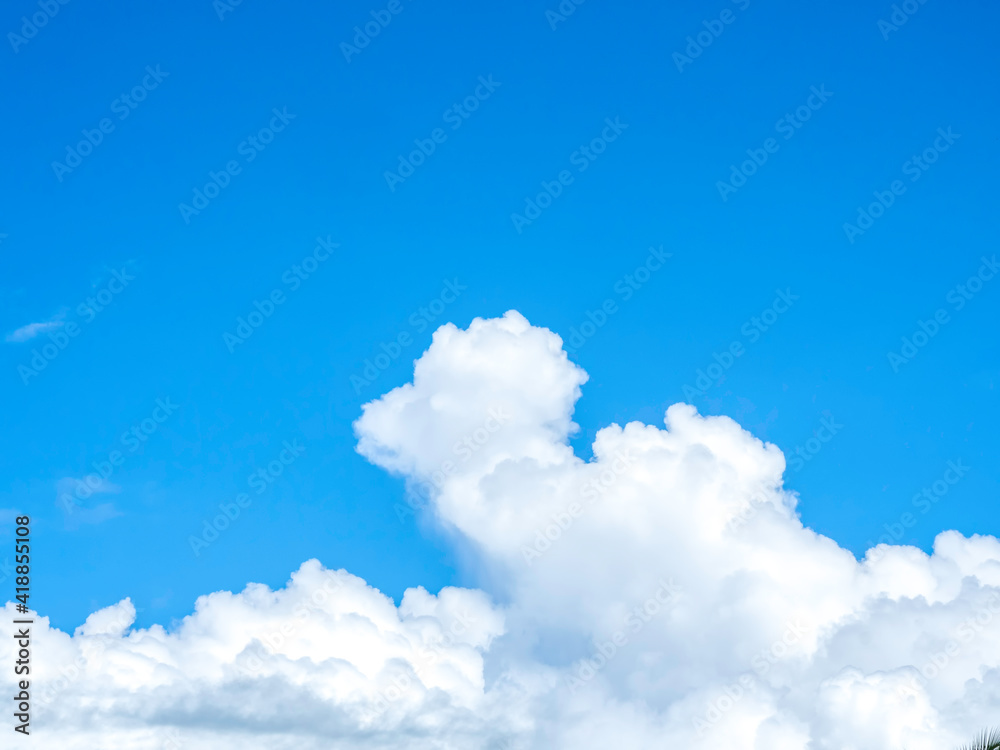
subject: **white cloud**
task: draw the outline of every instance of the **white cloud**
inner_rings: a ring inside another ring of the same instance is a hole
[[[668,408],[664,429],[637,423],[607,426],[596,435],[593,460],[585,463],[569,448],[573,409],[587,375],[567,359],[557,336],[512,312],[497,320],[475,320],[466,332],[445,325],[415,367],[414,381],[367,405],[356,426],[361,454],[433,492],[429,512],[471,546],[485,590],[407,591],[399,607],[359,579],[308,563],[278,592],[253,584],[240,594],[212,593],[173,631],[118,632],[134,613],[127,601],[92,616],[73,637],[42,627],[37,638],[41,685],[51,685],[60,667],[82,657],[81,676],[62,691],[36,729],[43,747],[166,747],[163,731],[175,731],[189,748],[566,748],[729,747],[737,750],[934,749],[959,743],[1000,716],[1000,542],[992,537],[941,533],[930,556],[912,547],[882,547],[860,562],[832,540],[803,527],[795,511],[800,498],[782,489],[783,455],[724,417],[702,417],[687,404]],[[310,601],[330,580],[338,584],[322,605]],[[9,663],[11,644],[0,643],[0,662]]]
[[[66,528],[75,529],[87,524],[98,524],[116,517],[123,515],[111,502],[100,503],[93,500],[97,495],[108,494],[116,494],[121,491],[121,487],[95,474],[91,474],[79,479],[72,477],[64,477],[56,482],[56,504],[63,513]]]
[[[5,340],[9,343],[21,343],[32,339],[48,331],[56,329],[63,326],[63,321],[59,319],[54,319],[49,321],[37,322],[28,324],[17,329],[7,335]]]
[[[328,571],[315,560],[305,563],[278,592],[254,583],[238,594],[220,592],[199,598],[192,614],[170,633],[159,627],[129,631],[136,612],[129,599],[92,614],[72,637],[50,627],[43,617],[33,629],[35,719],[32,732],[41,747],[80,748],[106,747],[133,748],[185,747],[202,748],[329,747],[330,733],[346,735],[344,747],[420,747],[420,736],[439,735],[460,740],[470,730],[480,737],[496,714],[484,697],[482,653],[502,630],[503,619],[481,592],[446,587],[436,597],[419,588],[408,590],[399,606],[349,573]],[[7,663],[13,663],[14,651],[5,638],[0,651]],[[9,621],[17,616],[9,603],[3,616]]]

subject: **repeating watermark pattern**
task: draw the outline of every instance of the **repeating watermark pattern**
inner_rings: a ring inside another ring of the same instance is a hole
[[[428,507],[435,491],[440,491],[449,477],[453,475],[459,467],[470,459],[490,441],[493,435],[499,432],[512,416],[505,405],[490,408],[485,419],[481,425],[455,442],[451,448],[456,460],[447,459],[441,462],[437,469],[431,472],[427,481],[410,483],[405,499],[406,506],[397,503],[393,506],[398,519],[401,523],[409,516],[413,516],[418,511]]]
[[[414,340],[409,330],[403,329],[389,343],[381,342],[379,346],[380,352],[372,357],[364,360],[361,375],[352,374],[349,379],[356,395],[361,393],[362,388],[370,385],[396,360],[400,357],[404,349],[413,344]],[[468,286],[461,284],[457,278],[451,280],[444,280],[441,292],[432,300],[409,315],[407,321],[411,328],[418,334],[422,333],[440,317],[448,306],[456,301],[463,291],[467,290]]]
[[[552,547],[575,522],[584,515],[585,511],[597,503],[608,490],[618,481],[619,477],[628,472],[634,466],[635,458],[626,450],[618,450],[608,463],[608,467],[602,470],[600,474],[583,484],[580,489],[580,495],[586,503],[574,501],[568,504],[564,510],[553,513],[550,517],[550,521],[543,527],[536,529],[530,545],[521,545],[520,551],[526,564],[530,566]]]
[[[203,527],[199,535],[190,535],[188,541],[193,553],[197,557],[240,517],[243,511],[251,506],[253,499],[248,493],[239,493],[231,503],[220,503],[218,507],[220,512],[210,520],[203,518]],[[247,478],[247,485],[258,495],[262,495],[307,448],[297,439],[283,441],[281,450],[274,459],[264,466],[256,468]]]
[[[630,273],[615,282],[612,288],[618,299],[607,297],[595,311],[587,310],[585,314],[586,319],[576,326],[570,326],[565,348],[569,354],[575,355],[583,345],[593,337],[620,309],[619,304],[629,301],[652,277],[653,273],[661,269],[672,255],[663,251],[663,245],[657,247],[650,246],[646,259]]]
[[[814,432],[814,436],[806,440],[804,445],[797,445],[789,459],[790,467],[798,472],[822,450],[823,446],[842,430],[844,425],[837,423],[832,416],[826,416],[821,419],[821,426]]]
[[[216,12],[217,16],[220,21],[224,21],[226,14],[231,13],[235,10],[235,8],[242,4],[243,0],[214,0],[213,4],[213,8]]]
[[[159,730],[159,734],[162,740],[158,750],[181,750],[186,746],[177,730],[171,727],[166,727]]]
[[[66,691],[84,675],[89,665],[101,663],[104,651],[132,625],[133,619],[132,613],[119,609],[111,620],[102,623],[102,630],[98,632],[88,632],[85,636],[78,633],[76,637],[81,638],[80,652],[71,662],[59,666],[59,676],[45,681],[38,697],[39,716],[51,706],[58,696]]]
[[[951,320],[948,310],[939,307],[930,319],[917,321],[915,331],[908,336],[902,336],[900,352],[892,351],[887,352],[888,362],[894,373],[898,373],[901,367],[911,362],[919,353]],[[971,299],[983,289],[986,283],[994,278],[1000,268],[995,255],[990,259],[980,256],[981,264],[975,273],[964,282],[953,286],[945,296],[945,300],[953,307],[954,312],[961,311]]]
[[[446,142],[448,135],[444,128],[438,127],[432,130],[429,137],[414,139],[415,149],[407,155],[398,155],[398,164],[396,169],[384,171],[384,177],[391,192],[395,192],[397,186],[413,175],[416,169],[425,163],[427,159],[436,151],[437,146]],[[502,84],[493,80],[492,73],[485,78],[479,75],[478,80],[479,84],[471,94],[458,103],[454,104],[443,112],[442,118],[452,131],[458,130],[469,117],[479,108],[480,104],[488,99]]]
[[[223,340],[230,354],[234,353],[237,346],[243,345],[265,321],[271,318],[277,309],[288,300],[282,288],[276,286],[264,298],[263,302],[256,299],[252,302],[254,309],[245,316],[236,317],[236,325],[233,334],[226,330],[223,334]],[[317,244],[312,253],[288,268],[281,275],[281,280],[288,288],[289,293],[297,291],[304,281],[308,280],[340,245],[332,241],[329,235],[325,238],[316,237]]]
[[[896,198],[904,194],[907,188],[902,180],[894,180],[890,185],[888,190],[872,192],[875,200],[866,207],[857,206],[857,218],[855,223],[847,222],[843,223],[843,229],[849,242],[854,245],[856,238],[863,235],[873,226],[875,221],[881,218],[890,207],[894,205]],[[917,182],[930,167],[937,161],[941,154],[947,151],[962,136],[953,132],[949,125],[947,129],[937,128],[938,135],[931,146],[927,147],[921,154],[913,156],[902,165],[903,174],[909,176],[911,184]]]
[[[414,678],[421,681],[426,677],[429,669],[444,657],[444,650],[456,643],[458,637],[464,634],[478,620],[464,610],[456,615],[439,642],[418,647],[416,657],[412,664],[412,671],[401,671],[392,677],[388,686],[377,691],[365,710],[363,721],[369,724],[388,711],[391,705],[405,695],[414,685]]]
[[[921,516],[926,514],[949,493],[950,489],[957,484],[973,468],[963,464],[962,459],[947,462],[947,467],[939,479],[924,487],[912,497],[911,503]],[[908,511],[901,514],[898,520],[890,524],[882,524],[886,533],[880,536],[877,541],[867,540],[868,552],[868,560],[875,562],[884,556],[887,548],[879,548],[875,545],[892,545],[898,543],[908,530],[917,525],[918,517]]]
[[[394,17],[405,9],[400,0],[390,0],[385,8],[370,11],[371,20],[367,21],[361,26],[354,26],[353,44],[342,42],[339,49],[349,64],[353,57],[361,53],[381,31],[391,23]]]
[[[716,187],[723,202],[728,201],[729,195],[735,193],[746,184],[748,178],[753,176],[768,160],[770,156],[776,154],[781,148],[779,141],[773,137],[767,137],[760,148],[748,148],[746,152],[749,158],[738,166],[731,164],[731,172],[728,180],[716,182]],[[775,123],[775,130],[786,141],[794,137],[798,129],[811,118],[813,112],[818,111],[834,93],[826,90],[825,84],[821,84],[818,90],[816,86],[810,87],[811,93],[804,104],[799,106],[792,112],[787,113]]]
[[[813,436],[800,445],[796,445],[794,449],[788,456],[788,467],[798,472],[821,451],[824,445],[832,440],[844,427],[831,415],[824,415],[820,421],[820,427],[814,431]],[[761,489],[735,504],[727,524],[728,531],[734,532],[746,524],[757,515],[758,509],[768,505],[773,505],[768,494]]]
[[[183,202],[177,205],[180,215],[186,224],[190,224],[192,217],[198,215],[209,206],[210,202],[219,196],[223,190],[231,184],[233,178],[242,173],[243,167],[238,160],[233,159],[226,162],[223,168],[218,171],[208,171],[209,180],[203,185],[192,189],[191,205]],[[236,150],[238,154],[243,157],[246,164],[253,162],[273,141],[276,134],[282,132],[292,120],[296,119],[296,115],[288,113],[287,106],[281,109],[273,108],[269,124],[239,143]]]
[[[259,675],[266,663],[303,624],[307,622],[312,614],[323,609],[330,598],[345,585],[345,580],[334,571],[325,571],[323,585],[314,590],[307,601],[296,606],[289,617],[285,618],[279,627],[253,640],[240,656],[236,664],[237,670],[245,676],[252,677]]]
[[[542,190],[533,197],[524,198],[525,207],[523,214],[514,212],[510,216],[512,224],[518,235],[522,233],[524,227],[530,225],[541,216],[542,212],[551,206],[554,200],[563,194],[565,188],[574,183],[575,175],[568,169],[562,169],[553,181],[541,181]],[[583,173],[602,154],[606,151],[608,144],[615,141],[629,126],[621,121],[617,115],[614,119],[605,118],[605,125],[600,136],[594,138],[587,144],[578,148],[570,154],[569,161],[578,173]]]
[[[744,672],[720,690],[721,694],[709,701],[704,713],[691,716],[693,726],[700,738],[722,719],[743,697],[757,689],[759,679],[765,676],[774,666],[791,653],[792,649],[812,629],[799,619],[787,623],[781,636],[770,645],[753,656],[750,661],[753,672]]]
[[[922,5],[926,4],[927,0],[905,0],[900,4],[893,4],[891,7],[893,12],[890,16],[888,21],[881,19],[877,22],[877,26],[885,41],[888,41],[890,34],[899,30],[899,27],[904,26],[915,13],[919,10]]]
[[[684,53],[674,52],[672,59],[679,72],[683,72],[685,67],[690,64],[703,53],[703,51],[722,35],[728,25],[732,24],[736,19],[736,15],[730,8],[725,8],[720,13],[718,19],[706,20],[701,21],[704,29],[696,33],[694,37],[690,36],[686,37],[687,45],[684,49]],[[750,6],[750,0],[730,0],[737,5],[740,11],[744,11]]]
[[[563,23],[574,13],[579,6],[583,4],[586,0],[562,0],[555,10],[547,9],[545,13],[545,17],[549,24],[551,29],[554,31],[558,28],[558,24]]]
[[[116,126],[111,118],[105,117],[99,121],[96,128],[81,130],[83,137],[75,146],[67,144],[65,162],[54,160],[51,165],[58,182],[63,182],[64,176],[71,173],[104,141],[104,136],[114,132]],[[118,115],[119,122],[125,119],[147,98],[149,93],[157,88],[170,74],[162,71],[158,63],[155,67],[145,66],[146,74],[139,83],[130,90],[113,100],[110,105],[111,113]]]
[[[699,738],[703,737],[729,711],[746,695],[756,691],[758,686],[757,680],[752,673],[747,672],[739,675],[736,679],[722,687],[719,694],[708,702],[704,714],[696,714],[691,717],[693,726]]]
[[[19,52],[20,47],[24,46],[32,39],[36,37],[40,29],[47,26],[48,22],[58,14],[61,6],[69,4],[70,0],[38,0],[37,4],[40,10],[33,13],[30,18],[26,15],[21,18],[22,24],[19,34],[12,32],[8,33],[8,39],[15,54]]]
[[[70,321],[56,329],[46,332],[49,342],[31,350],[31,357],[27,364],[19,364],[17,370],[25,387],[29,384],[32,378],[37,376],[69,346],[70,342],[82,333],[86,325],[92,322],[103,310],[107,308],[135,277],[130,274],[126,266],[119,271],[111,271],[111,277],[105,285],[92,296],[88,297],[76,307],[75,311],[81,318],[80,322]]]
[[[699,396],[704,396],[711,387],[721,382],[724,375],[747,350],[742,341],[736,338],[721,352],[714,352],[712,356],[714,361],[703,368],[697,368],[694,386],[687,384],[682,387],[685,398],[691,400]],[[789,287],[783,291],[778,289],[771,305],[764,309],[759,316],[753,316],[741,326],[740,331],[747,340],[749,345],[756,343],[778,320],[781,315],[786,313],[800,297],[792,293]]]
[[[768,494],[761,490],[752,493],[749,498],[742,498],[739,503],[736,503],[732,509],[732,514],[727,523],[727,528],[730,532],[734,532],[746,524],[757,515],[758,509],[771,504]]]
[[[137,422],[121,434],[119,441],[126,450],[114,449],[109,452],[106,459],[93,461],[91,465],[95,471],[76,481],[72,495],[68,492],[63,492],[58,499],[59,505],[68,513],[73,513],[76,506],[80,506],[96,492],[103,491],[111,478],[124,464],[127,457],[140,449],[180,407],[167,398],[156,398],[154,407],[149,416]]]
[[[598,675],[630,642],[630,638],[641,632],[652,619],[679,600],[682,589],[672,578],[665,580],[661,578],[659,582],[660,586],[654,594],[645,601],[635,607],[624,619],[622,628],[616,630],[608,636],[607,640],[593,639],[594,652],[578,662],[572,674],[567,677],[567,684],[573,694]]]
[[[762,677],[768,673],[770,669],[789,654],[791,647],[800,642],[804,635],[808,633],[810,628],[802,623],[801,618],[794,621],[788,622],[781,637],[774,642],[768,647],[759,652],[752,658],[750,663],[756,674]]]
[[[56,699],[84,676],[91,665],[100,665],[108,648],[122,638],[125,632],[132,624],[132,614],[119,610],[114,618],[104,623],[101,632],[89,632],[84,635],[78,633],[75,637],[80,639],[80,652],[71,662],[59,666],[59,676],[44,681],[36,705],[37,716],[41,717],[49,711]],[[162,727],[157,732],[156,747],[162,750],[181,750],[184,746],[176,729],[169,727]]]
[[[967,647],[977,640],[1000,613],[1000,592],[994,591],[972,615],[959,622],[949,633],[950,637],[941,650],[934,653],[910,675],[908,682],[899,688],[899,693],[905,696],[917,695],[926,688],[930,681],[941,675],[962,653],[963,647]],[[996,629],[995,624],[989,631],[991,636],[995,637]]]

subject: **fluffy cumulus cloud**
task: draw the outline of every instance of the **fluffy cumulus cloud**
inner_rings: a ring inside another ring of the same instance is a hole
[[[55,747],[326,748],[369,747],[506,750],[673,747],[748,750],[823,750],[951,747],[1000,717],[1000,542],[992,537],[941,533],[930,556],[915,548],[879,545],[862,560],[799,522],[796,496],[783,488],[784,456],[725,417],[702,417],[688,404],[669,407],[662,427],[642,424],[611,425],[598,432],[589,462],[577,457],[568,443],[586,374],[566,357],[559,337],[512,312],[499,319],[474,321],[467,331],[444,325],[415,367],[413,381],[366,405],[355,426],[362,456],[407,480],[409,505],[463,540],[484,589],[408,590],[399,607],[359,579],[308,561],[279,592],[253,584],[240,594],[212,593],[175,629],[130,630],[134,610],[128,601],[96,613],[72,636],[43,627],[38,637],[39,681],[53,698],[37,725]],[[0,661],[8,661],[12,644],[1,644]]]
[[[72,637],[41,622],[34,628],[35,737],[40,746],[56,748],[328,748],[332,737],[340,738],[338,747],[427,747],[430,740],[466,747],[488,733],[498,707],[485,690],[483,654],[503,628],[503,617],[482,592],[445,587],[436,597],[421,588],[408,589],[399,605],[345,571],[330,571],[313,559],[303,564],[283,590],[252,583],[241,593],[220,592],[199,598],[194,611],[171,633],[158,626],[145,630],[130,630],[136,612],[129,599],[92,614]],[[9,604],[5,616],[16,618]],[[1,650],[12,656],[8,643]]]

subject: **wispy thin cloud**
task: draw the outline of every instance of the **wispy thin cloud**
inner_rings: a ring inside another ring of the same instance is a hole
[[[7,343],[21,343],[32,339],[46,332],[63,326],[63,321],[58,319],[48,321],[31,323],[14,330],[6,336]]]
[[[56,483],[57,500],[55,504],[63,510],[67,529],[76,529],[85,524],[98,524],[110,519],[124,515],[111,503],[97,503],[91,500],[94,496],[104,494],[118,494],[122,487],[93,474],[80,479],[69,477],[59,479]]]

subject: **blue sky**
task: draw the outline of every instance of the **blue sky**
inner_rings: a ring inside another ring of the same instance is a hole
[[[891,3],[796,5],[720,0],[672,6],[586,2],[560,20],[555,1],[478,7],[448,3],[238,4],[225,12],[207,1],[149,8],[69,2],[25,40],[6,38],[4,192],[0,225],[3,409],[0,497],[9,542],[15,513],[31,513],[35,541],[34,606],[70,630],[96,608],[132,596],[141,626],[184,615],[198,594],[258,581],[278,586],[307,557],[348,569],[395,598],[409,585],[475,584],[456,546],[426,517],[396,517],[404,486],[356,454],[352,425],[365,403],[408,380],[436,325],[516,310],[567,340],[611,300],[605,321],[571,356],[591,375],[576,413],[581,430],[573,445],[584,457],[598,428],[637,419],[660,425],[667,405],[688,399],[704,414],[727,414],[792,457],[799,446],[810,459],[786,471],[786,485],[800,492],[802,520],[858,554],[909,511],[917,520],[898,541],[927,548],[940,529],[993,534],[1000,476],[997,390],[1000,281],[992,278],[997,171],[995,5],[929,0],[893,31]],[[121,456],[101,489],[66,512],[57,500],[117,450]],[[189,538],[244,492],[248,497],[230,528],[195,556]],[[925,514],[913,497],[945,477],[951,461],[970,467]],[[889,361],[940,309],[948,317],[905,364]],[[26,377],[34,353],[74,326],[77,332],[44,368]],[[227,337],[276,291],[273,312],[238,345]],[[39,4],[18,1],[2,13],[4,32],[18,35]],[[743,352],[704,390],[696,380],[736,342]],[[357,53],[343,48],[372,19],[392,19]],[[844,230],[879,197],[887,206],[862,234]],[[388,349],[387,366],[359,388],[367,363]],[[700,33],[713,41],[688,61],[679,58]],[[650,247],[670,255],[649,272]]]

